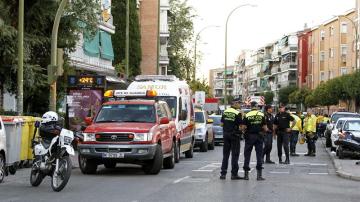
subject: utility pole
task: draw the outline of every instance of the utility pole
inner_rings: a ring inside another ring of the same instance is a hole
[[[57,48],[58,30],[61,17],[63,13],[68,0],[62,0],[57,11],[54,22],[52,30],[51,43],[51,62],[49,66],[48,67],[48,82],[50,86],[50,105],[49,107],[51,111],[55,111],[56,113],[56,95],[57,95],[56,91],[57,70]]]
[[[23,48],[24,38],[24,0],[19,0],[18,20],[18,61],[17,80],[17,86],[18,94],[17,103],[17,107],[18,115],[22,115],[23,113],[23,66],[24,52]]]
[[[127,81],[129,78],[129,15],[130,11],[129,0],[126,0],[126,30],[125,51],[125,60],[126,76]]]

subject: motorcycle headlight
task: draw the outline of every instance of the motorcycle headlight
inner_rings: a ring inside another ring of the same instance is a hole
[[[136,133],[135,132],[133,141],[151,141],[152,139],[152,133]]]
[[[84,138],[84,142],[87,142],[96,141],[96,137],[94,133],[83,133]]]
[[[73,138],[65,136],[64,139],[64,144],[69,145],[72,143],[73,139]]]

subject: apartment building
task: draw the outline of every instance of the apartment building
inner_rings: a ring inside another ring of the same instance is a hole
[[[142,74],[147,75],[154,75],[158,74],[163,75],[167,75],[167,71],[169,63],[168,53],[167,50],[168,44],[168,40],[170,35],[168,25],[168,17],[170,10],[169,0],[139,0],[139,7],[140,21],[141,37],[142,59],[140,66]]]
[[[316,27],[311,30],[311,33],[308,33],[308,44],[303,46],[308,48],[308,59],[305,55],[299,58],[299,63],[303,64],[299,67],[303,72],[306,67],[305,63],[307,63],[306,79],[305,83],[307,87],[314,89],[321,83],[333,78],[351,73],[355,70],[356,64],[355,58],[356,56],[356,50],[355,31],[356,33],[355,23],[357,16],[354,8],[342,15],[335,17]],[[305,54],[303,50],[301,54]]]
[[[228,68],[227,66],[227,71],[225,72],[224,68],[211,69],[209,75],[209,83],[210,89],[215,98],[224,98],[225,90],[225,86],[226,84],[227,91],[227,95],[236,97],[235,96],[234,92],[236,79],[235,72],[235,66],[229,66]]]

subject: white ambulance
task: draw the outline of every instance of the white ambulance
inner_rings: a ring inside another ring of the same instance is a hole
[[[6,140],[4,124],[3,123],[1,117],[0,118],[0,184],[3,180],[5,175],[5,168],[6,160],[5,162],[6,146]]]
[[[152,90],[156,90],[157,94],[156,99],[162,100],[166,102],[170,107],[173,119],[175,122],[177,130],[177,137],[179,153],[185,153],[186,158],[192,158],[193,156],[194,138],[195,130],[193,118],[192,94],[188,84],[184,81],[180,81],[176,76],[170,75],[166,76],[162,75],[140,75],[135,78],[135,80],[129,85],[127,90],[131,91]]]

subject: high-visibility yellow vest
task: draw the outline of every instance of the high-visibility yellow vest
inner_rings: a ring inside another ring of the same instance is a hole
[[[292,130],[297,131],[303,132],[302,131],[302,123],[301,119],[296,115],[292,114],[291,115],[294,119],[295,124],[293,128],[292,129]],[[291,122],[290,124],[290,128],[292,126],[293,122]]]
[[[316,133],[316,129],[317,117],[314,115],[309,116],[311,117],[306,116],[306,118],[304,120],[304,131],[307,132],[311,132]]]

